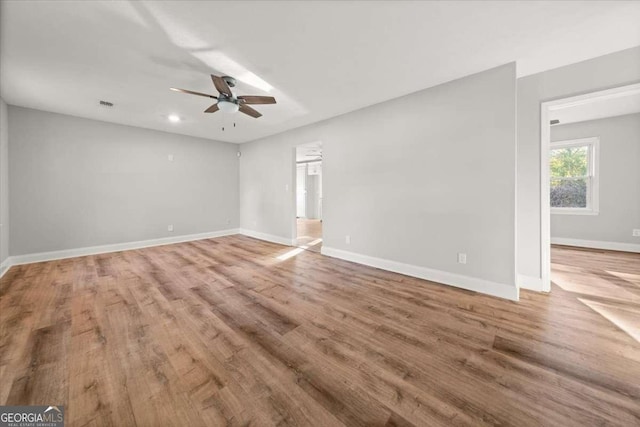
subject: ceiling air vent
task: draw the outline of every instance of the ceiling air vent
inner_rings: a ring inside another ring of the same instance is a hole
[[[107,107],[112,107],[115,105],[112,103],[107,101],[101,100],[99,102],[100,106]]]
[[[556,125],[560,123],[561,122],[557,119],[552,120],[550,121],[550,125]]]

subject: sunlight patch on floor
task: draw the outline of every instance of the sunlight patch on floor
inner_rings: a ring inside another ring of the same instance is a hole
[[[579,293],[587,295],[609,298],[626,301],[631,301],[635,302],[640,301],[640,297],[607,279],[580,268],[553,264],[552,281],[565,291]]]
[[[313,246],[322,242],[321,238],[312,241],[306,244],[293,249],[277,257],[277,259],[283,261],[293,257],[299,254],[305,250]]]
[[[609,274],[631,283],[640,287],[640,275],[631,273],[620,272],[608,270],[604,271]]]
[[[638,342],[640,342],[640,312],[629,308],[618,307],[613,305],[597,302],[582,298],[578,298],[578,300],[611,322]]]

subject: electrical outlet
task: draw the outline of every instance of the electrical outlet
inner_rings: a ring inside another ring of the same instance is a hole
[[[635,237],[640,237],[640,229],[633,229],[632,232],[632,236]]]
[[[174,160],[174,156],[173,154],[169,154],[168,157],[168,161],[173,162]]]
[[[167,229],[169,232],[173,232],[174,230],[174,229],[173,225],[168,225]]]
[[[462,264],[466,264],[467,260],[467,256],[466,253],[458,253],[458,263]]]
[[[350,235],[346,235],[345,238],[345,242],[346,244],[350,244],[351,242],[351,240]]]

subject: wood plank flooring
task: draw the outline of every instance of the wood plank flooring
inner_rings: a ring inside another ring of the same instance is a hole
[[[307,250],[320,253],[322,246],[322,221],[318,219],[297,218],[297,246],[303,247]]]
[[[0,282],[0,405],[64,404],[68,426],[220,426],[224,425],[397,426],[481,426],[486,425],[545,426],[640,425],[640,254],[584,251],[564,248],[553,248],[553,289],[550,295],[523,292],[519,303],[502,300],[338,260],[307,251],[283,260],[291,249],[241,236],[228,237],[13,267]]]

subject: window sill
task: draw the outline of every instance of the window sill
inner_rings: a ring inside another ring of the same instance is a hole
[[[575,209],[567,208],[565,209],[551,208],[551,213],[552,215],[556,214],[563,215],[588,215],[595,216],[599,215],[599,211],[597,211],[586,209]]]

